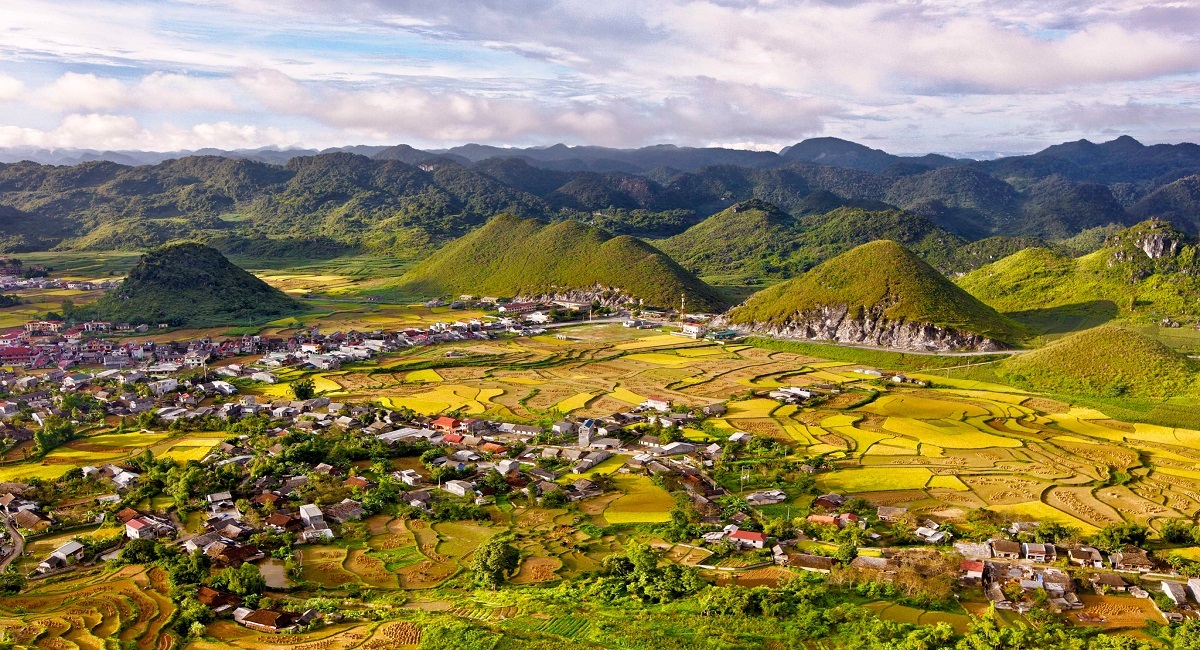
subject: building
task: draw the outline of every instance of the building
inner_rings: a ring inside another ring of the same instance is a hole
[[[1177,607],[1181,607],[1187,604],[1187,591],[1183,584],[1164,580],[1161,584],[1163,592]]]
[[[454,495],[462,497],[474,493],[474,485],[468,482],[460,480],[452,480],[444,483],[442,489]]]
[[[44,573],[49,571],[63,569],[74,565],[78,562],[83,559],[85,548],[80,542],[71,540],[51,552],[50,556],[38,565],[38,571]]]
[[[703,324],[690,323],[686,323],[682,326],[681,335],[693,339],[702,339],[707,333],[707,329]]]
[[[649,397],[640,405],[645,408],[655,410],[662,412],[667,412],[671,410],[673,406],[673,401],[667,398],[657,397]]]
[[[1022,548],[1020,543],[1004,540],[993,540],[991,544],[994,557],[1002,559],[1021,559]]]
[[[325,526],[324,519],[324,514],[320,508],[314,504],[307,504],[300,507],[300,514],[301,518],[307,527],[312,528],[322,528]]]
[[[763,533],[748,531],[736,530],[728,535],[728,538],[736,542],[739,546],[750,547],[758,549],[766,548],[765,547],[769,538]]]
[[[961,578],[967,580],[982,580],[985,567],[985,563],[980,560],[963,560],[960,565]]]

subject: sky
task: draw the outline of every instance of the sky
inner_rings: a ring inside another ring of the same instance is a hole
[[[1015,0],[991,2],[967,0],[560,0],[96,0],[80,1],[6,0],[0,14],[0,147],[178,150],[203,148],[312,147],[406,143],[423,149],[473,142],[506,146],[593,145],[632,147],[663,143],[775,150],[809,137],[837,136],[898,153],[1025,151],[1084,137],[1099,142],[1127,133],[1147,143],[1200,141],[1200,0]]]

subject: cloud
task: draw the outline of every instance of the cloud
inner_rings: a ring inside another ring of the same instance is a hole
[[[25,87],[22,81],[9,75],[0,74],[0,102],[7,102],[17,99],[23,94]]]
[[[1080,137],[1129,124],[1146,141],[1200,134],[1188,121],[1200,74],[1200,0],[1149,3],[1126,0],[1015,0],[1003,3],[949,0],[896,3],[883,0],[481,0],[469,3],[440,0],[298,0],[286,4],[247,0],[189,0],[177,3],[99,0],[66,15],[47,0],[28,0],[7,11],[0,29],[0,60],[14,64],[0,80],[10,138],[95,139],[94,147],[158,136],[177,143],[228,139],[229,147],[273,137],[332,143],[407,141],[420,146],[447,146],[470,140],[499,144],[593,143],[610,145],[748,143],[761,147],[786,145],[808,135],[838,135],[900,150],[1022,148]],[[132,118],[141,126],[134,136],[115,128],[57,132],[73,114]]]

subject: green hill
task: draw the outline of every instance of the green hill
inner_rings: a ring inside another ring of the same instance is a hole
[[[263,322],[304,311],[302,304],[230,262],[215,249],[192,241],[167,245],[145,254],[117,289],[100,300],[72,311],[71,318],[98,318],[135,323],[168,323],[173,325],[208,326]]]
[[[825,213],[796,217],[765,201],[753,199],[737,204],[708,218],[684,232],[659,243],[662,249],[685,267],[703,276],[740,277],[792,277],[855,246],[881,239],[898,241],[937,267],[950,266],[956,250],[966,242],[921,216],[899,210],[869,210],[847,207],[836,208]]]
[[[963,291],[902,245],[891,241],[875,241],[855,248],[821,264],[801,276],[759,292],[729,314],[729,322],[767,331],[777,330],[786,336],[914,348],[945,349],[960,347],[995,348],[997,343],[1011,344],[1025,337],[1023,328]]]
[[[544,295],[574,291],[614,300],[621,295],[645,301],[647,305],[666,307],[679,305],[681,295],[686,295],[686,308],[690,311],[720,311],[726,304],[721,295],[651,245],[630,236],[614,236],[600,229],[575,221],[565,221],[549,224],[537,220],[501,215],[491,219],[485,226],[453,241],[399,278],[376,287],[393,290],[401,294],[426,297],[467,293],[503,296]]]
[[[1197,393],[1200,388],[1197,364],[1184,355],[1174,351],[1152,338],[1115,326],[1103,326],[1073,334],[1039,349],[1016,356],[1001,363],[998,371],[1006,380],[1036,389],[1083,395],[1108,397],[1124,395],[1147,397],[1163,397]]]
[[[1044,248],[1027,249],[971,272],[957,280],[959,286],[1000,312],[1045,312],[1084,305],[1104,305],[1114,316],[1118,314],[1156,320],[1166,316],[1176,319],[1200,317],[1200,246],[1166,222],[1149,221],[1110,235],[1099,250],[1077,258]]]

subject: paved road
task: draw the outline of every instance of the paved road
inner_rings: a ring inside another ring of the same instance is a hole
[[[5,571],[13,560],[19,557],[24,553],[25,541],[23,537],[12,524],[8,517],[4,517],[4,523],[10,537],[14,543],[14,548],[12,553],[2,560],[0,560],[0,572]]]

